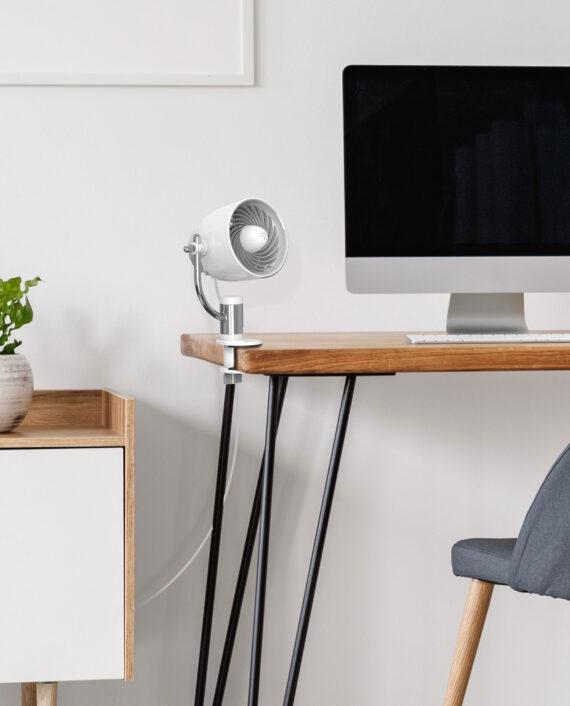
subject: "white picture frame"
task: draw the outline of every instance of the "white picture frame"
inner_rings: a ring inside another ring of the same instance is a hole
[[[27,0],[21,3],[10,0],[0,0],[0,85],[183,86],[250,86],[254,84],[254,0],[161,0],[161,4],[151,4],[150,0],[57,0],[48,4],[43,0]],[[155,16],[157,6],[162,12]],[[82,5],[84,12],[76,11]]]

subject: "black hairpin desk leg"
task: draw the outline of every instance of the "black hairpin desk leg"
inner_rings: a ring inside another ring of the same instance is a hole
[[[287,376],[270,376],[264,453],[241,561],[213,702],[213,706],[222,706],[226,683],[259,522],[260,524],[249,689],[248,706],[258,706],[268,563],[273,477],[276,437],[288,380]],[[284,706],[293,705],[325,541],[355,385],[356,375],[348,375],[346,379],[321,507],[285,696]],[[203,706],[204,702],[217,573],[223,514],[223,498],[226,481],[235,385],[226,385],[215,500],[212,537],[210,551],[195,702],[195,706]]]
[[[213,706],[222,706],[226,684],[238,627],[252,557],[258,529],[261,506],[261,494],[265,462],[265,455],[262,460],[243,550],[241,561],[224,644],[213,701]],[[278,383],[277,421],[276,425],[278,429],[288,381],[288,377],[282,376]]]
[[[235,384],[226,384],[225,389],[224,405],[219,452],[212,529],[202,627],[194,706],[203,706],[204,703],[210,643],[215,597],[218,563],[222,527],[224,503],[223,501],[226,483],[235,389]]]
[[[260,526],[258,550],[257,580],[256,585],[249,687],[248,706],[258,706],[264,619],[270,526],[274,460],[277,427],[278,391],[280,376],[273,376],[270,378],[268,402],[266,432],[261,493]]]
[[[301,611],[284,699],[284,706],[292,706],[294,702],[303,654],[311,613],[325,541],[342,453],[355,385],[355,376],[350,374],[346,378],[329,465],[309,568]]]

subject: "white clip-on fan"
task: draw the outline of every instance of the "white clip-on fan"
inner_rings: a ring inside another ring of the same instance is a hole
[[[236,296],[225,296],[221,299],[219,312],[207,301],[202,284],[202,273],[221,281],[240,281],[274,276],[284,265],[288,249],[285,231],[280,218],[272,207],[261,199],[249,198],[221,208],[207,215],[201,222],[184,250],[190,257],[193,264],[195,289],[200,302],[208,314],[220,322],[220,335],[218,341],[224,348],[224,364],[229,373],[234,366],[234,347],[260,346],[262,341],[244,337],[243,298]]]

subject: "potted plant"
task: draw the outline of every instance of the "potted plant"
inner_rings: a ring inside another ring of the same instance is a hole
[[[15,332],[23,326],[31,322],[33,318],[33,311],[27,295],[30,288],[36,286],[40,280],[39,277],[23,282],[20,276],[6,280],[0,279],[0,433],[12,431],[22,422],[30,407],[33,393],[33,379],[31,367],[25,356],[15,352],[22,342],[14,337]]]

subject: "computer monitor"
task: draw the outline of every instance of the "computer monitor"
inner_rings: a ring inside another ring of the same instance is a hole
[[[346,247],[346,277],[348,290],[356,293],[451,292],[447,331],[525,331],[523,293],[570,291],[570,67],[348,66],[343,73]]]

